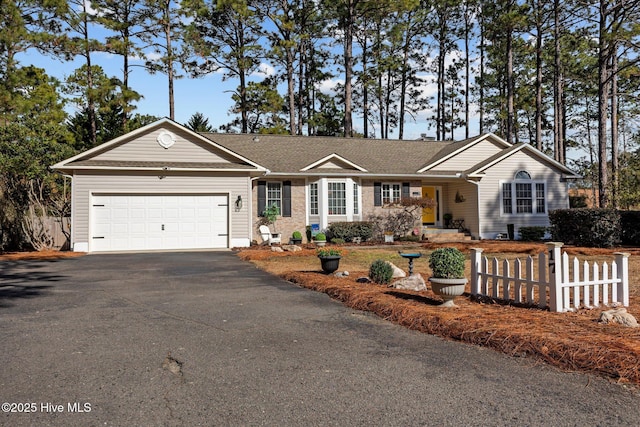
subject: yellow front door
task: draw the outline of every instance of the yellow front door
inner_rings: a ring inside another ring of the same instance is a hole
[[[423,224],[435,224],[436,220],[436,215],[435,213],[437,209],[436,188],[431,186],[427,187],[422,187],[422,196],[429,198],[435,201],[436,203],[433,208],[427,208],[423,209],[422,216],[422,220]]]

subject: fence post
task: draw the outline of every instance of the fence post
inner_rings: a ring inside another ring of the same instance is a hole
[[[548,269],[549,278],[548,276],[550,303],[550,311],[560,312],[563,310],[562,283],[561,277],[562,269],[562,264],[561,249],[564,243],[556,242],[550,242],[546,244],[549,255],[548,258],[549,271]]]
[[[481,285],[480,274],[482,271],[482,266],[481,261],[483,249],[481,248],[471,248],[471,295],[477,295],[481,293]]]
[[[628,263],[629,253],[615,252],[614,254],[617,267],[617,275],[621,282],[616,285],[618,286],[617,291],[618,302],[621,302],[623,306],[628,307],[629,305],[629,286]]]

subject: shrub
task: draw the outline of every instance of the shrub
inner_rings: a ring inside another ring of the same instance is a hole
[[[591,247],[610,247],[620,243],[621,227],[620,212],[609,209],[560,209],[549,212],[549,218],[551,225],[551,233],[554,240],[573,245]]]
[[[621,240],[624,245],[640,246],[640,227],[638,226],[640,223],[640,211],[620,211],[621,227]]]
[[[294,231],[292,234],[292,238],[296,240],[300,240],[302,239],[302,235],[300,231]]]
[[[340,238],[332,238],[331,241],[332,243],[337,244],[344,244],[345,242],[345,240]]]
[[[429,266],[432,271],[432,277],[438,278],[455,279],[460,279],[464,278],[465,257],[463,253],[457,249],[452,247],[434,249],[429,258]]]
[[[339,222],[331,223],[327,229],[327,233],[333,242],[337,238],[349,242],[353,241],[353,237],[361,237],[363,242],[371,238],[373,234],[374,226],[371,222],[365,221],[357,221],[355,222]]]
[[[327,239],[325,234],[321,232],[316,234],[315,239],[317,241],[326,241]]]
[[[381,284],[387,284],[391,281],[393,274],[393,270],[391,266],[388,262],[381,259],[376,259],[370,266],[369,273],[369,277],[373,282]]]
[[[539,241],[543,240],[547,232],[547,227],[539,226],[533,226],[529,227],[520,227],[519,229],[520,239],[524,241]]]

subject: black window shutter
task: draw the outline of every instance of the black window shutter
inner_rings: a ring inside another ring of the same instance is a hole
[[[283,181],[282,198],[282,217],[291,217],[291,181]]]
[[[262,217],[266,207],[266,182],[264,181],[258,181],[258,203],[257,208],[258,212],[258,216]]]
[[[382,206],[382,197],[381,186],[381,182],[374,182],[374,206]]]
[[[404,198],[409,198],[410,196],[410,183],[406,182],[404,183],[402,183],[402,190],[401,197]]]

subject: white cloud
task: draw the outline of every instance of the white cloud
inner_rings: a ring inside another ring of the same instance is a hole
[[[257,71],[256,71],[251,75],[254,77],[261,77],[266,78],[274,75],[275,73],[275,68],[269,64],[262,62],[258,67]]]

